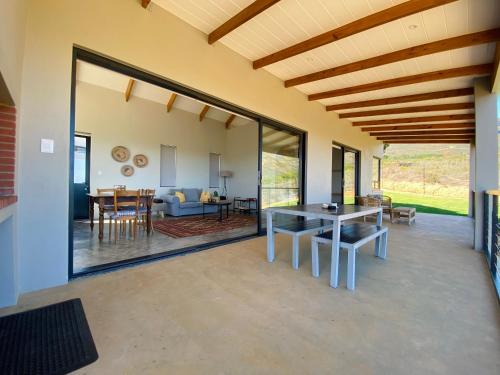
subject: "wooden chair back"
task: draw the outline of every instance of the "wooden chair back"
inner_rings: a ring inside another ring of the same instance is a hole
[[[114,185],[114,189],[117,190],[126,190],[126,185]]]
[[[114,190],[114,207],[115,215],[121,208],[126,209],[129,211],[134,211],[134,215],[137,216],[139,212],[140,196],[140,190]]]
[[[115,189],[113,188],[103,188],[99,189],[98,187],[97,192],[98,195],[108,193],[114,193]]]

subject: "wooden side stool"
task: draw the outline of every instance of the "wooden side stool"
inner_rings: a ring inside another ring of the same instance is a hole
[[[407,220],[408,225],[411,225],[415,220],[416,213],[416,209],[412,207],[396,207],[392,209],[392,218],[391,222],[393,223],[397,220],[403,219]]]

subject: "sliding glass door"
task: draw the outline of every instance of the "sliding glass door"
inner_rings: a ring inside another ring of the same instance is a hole
[[[341,145],[333,144],[332,147],[332,181],[331,198],[332,202],[343,204],[355,204],[355,198],[359,193],[359,151]]]
[[[287,130],[280,129],[263,124],[262,131],[262,141],[261,158],[262,162],[261,177],[261,208],[264,209],[270,207],[296,205],[302,203],[302,169],[303,161],[302,154],[303,134]]]

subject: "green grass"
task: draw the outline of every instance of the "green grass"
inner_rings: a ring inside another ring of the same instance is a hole
[[[392,199],[393,207],[402,206],[416,207],[417,212],[438,214],[455,215],[466,216],[468,211],[468,200],[465,198],[450,198],[438,196],[432,196],[402,192],[396,192],[384,190],[384,195],[390,196]]]

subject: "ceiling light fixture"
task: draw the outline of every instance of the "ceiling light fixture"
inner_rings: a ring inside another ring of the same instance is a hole
[[[414,30],[419,26],[415,24],[412,24],[407,27],[411,30]]]

